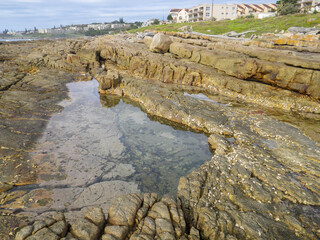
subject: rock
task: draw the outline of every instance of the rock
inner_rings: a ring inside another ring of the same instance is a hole
[[[99,81],[99,89],[102,90],[106,90],[117,87],[120,82],[120,76],[118,72],[117,71],[109,70],[106,72],[101,72],[100,74],[96,75],[95,74],[95,78]]]
[[[43,239],[50,240],[58,240],[61,238],[59,237],[50,230],[48,228],[44,228],[40,230],[33,235],[25,239],[28,240],[45,240]]]
[[[99,228],[94,224],[88,220],[86,219],[77,219],[71,226],[70,232],[77,238],[81,240],[90,240],[97,239],[99,235]]]
[[[15,240],[24,240],[29,236],[32,234],[34,228],[31,224],[31,226],[26,226],[22,228],[22,229],[18,231],[15,237]]]
[[[85,218],[92,222],[101,229],[102,229],[104,225],[106,220],[105,219],[105,214],[104,214],[102,209],[97,207],[95,207],[91,209],[85,214]]]
[[[65,237],[67,233],[68,229],[68,224],[63,220],[57,222],[56,223],[49,227],[49,229],[57,235],[61,237]]]
[[[63,213],[61,212],[56,212],[52,215],[52,219],[54,219],[56,221],[61,221],[65,220],[65,217]]]
[[[290,27],[287,31],[291,33],[299,33],[308,34],[306,33],[311,32],[315,31],[320,32],[320,29],[313,28],[297,27]]]
[[[149,50],[153,39],[153,38],[149,36],[147,36],[143,38],[144,43],[147,47]]]
[[[120,240],[125,240],[129,230],[130,229],[126,226],[117,226],[113,225],[111,226],[106,226],[104,230],[104,233],[108,235],[108,234],[113,236]]]
[[[172,42],[172,41],[169,36],[166,35],[161,33],[157,33],[153,38],[150,46],[150,50],[153,52],[159,53],[163,53],[168,52],[169,49]]]
[[[142,198],[140,195],[136,194],[129,194],[131,195],[122,196],[116,199],[113,203],[109,209],[109,215],[108,222],[113,225],[127,226],[132,227],[134,224],[135,217],[138,210],[141,206],[142,202]]]
[[[32,234],[36,233],[38,231],[47,226],[47,224],[43,221],[35,221],[33,225],[34,228]]]

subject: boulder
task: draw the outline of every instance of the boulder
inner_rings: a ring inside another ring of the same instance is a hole
[[[146,38],[145,36],[143,40],[145,45],[150,49],[150,48],[153,38],[149,36],[146,36]]]
[[[164,53],[168,52],[169,49],[172,42],[171,38],[168,36],[164,34],[160,33],[157,33],[153,38],[150,46],[150,50],[153,52],[160,53]]]

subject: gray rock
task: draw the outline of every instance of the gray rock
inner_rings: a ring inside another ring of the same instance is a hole
[[[316,28],[312,28],[296,27],[291,27],[286,31],[293,33],[301,33],[305,34],[310,32],[314,32],[315,31],[320,32],[320,29]]]
[[[172,42],[172,41],[169,36],[166,35],[161,33],[157,33],[153,38],[150,46],[150,50],[153,52],[160,53],[164,53],[168,52],[169,49]]]
[[[18,232],[17,233],[15,237],[15,240],[23,240],[25,239],[32,234],[34,228],[31,224],[31,226],[27,226],[23,228]]]
[[[99,228],[94,224],[88,220],[86,219],[77,219],[74,224],[71,225],[71,233],[77,238],[81,240],[88,240],[97,239],[99,235]]]

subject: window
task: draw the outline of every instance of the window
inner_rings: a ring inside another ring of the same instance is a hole
[[[226,12],[226,15],[228,15],[228,12]]]
[[[232,7],[232,10],[235,10],[235,7]]]
[[[210,11],[210,7],[206,7],[206,11]]]
[[[207,12],[206,15],[206,17],[210,17],[210,13]]]
[[[221,8],[222,9],[224,9],[223,5]]]
[[[180,15],[179,20],[182,20],[182,17]]]

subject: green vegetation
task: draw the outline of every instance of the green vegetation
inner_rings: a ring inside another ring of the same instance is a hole
[[[294,26],[299,27],[312,27],[316,26],[320,24],[320,12],[315,14],[295,14],[275,17],[271,17],[262,19],[242,18],[234,20],[227,20],[211,22],[182,23],[178,23],[161,25],[154,25],[147,27],[129,31],[132,32],[142,32],[146,30],[166,31],[171,32],[178,32],[180,27],[188,25],[193,27],[193,31],[208,34],[221,34],[229,32],[234,31],[239,33],[251,30],[256,30],[255,34],[260,35],[264,33],[279,31],[286,30],[290,27]],[[249,33],[248,36],[249,36],[253,33]]]
[[[299,12],[299,7],[297,5],[297,0],[281,0],[277,1],[277,11],[279,15],[285,15],[297,13]]]

